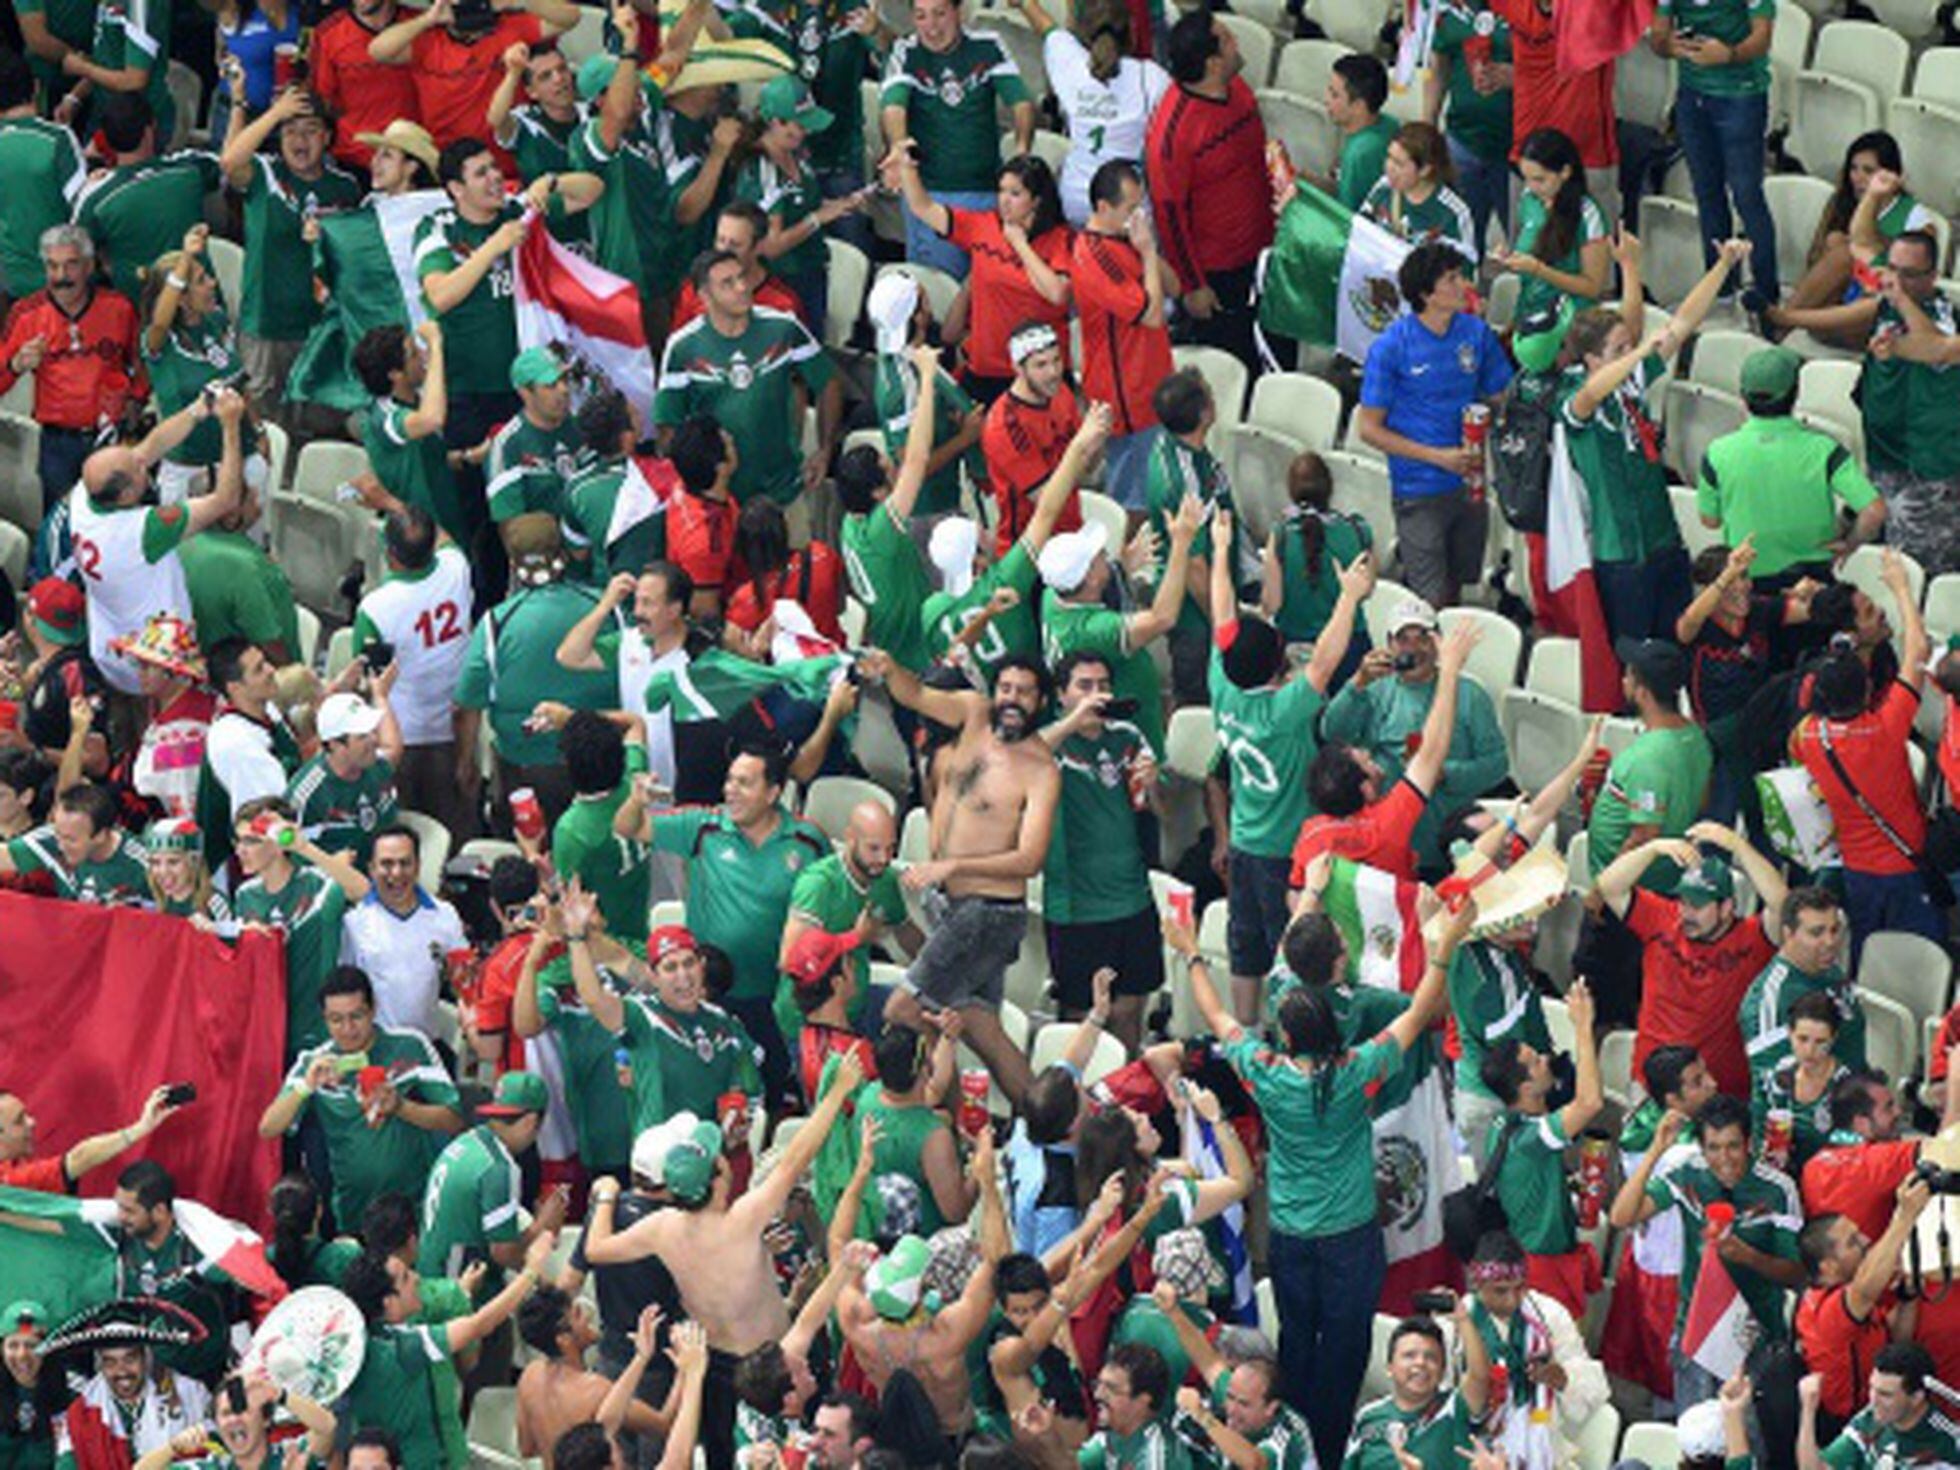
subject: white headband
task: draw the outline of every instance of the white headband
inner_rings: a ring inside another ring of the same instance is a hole
[[[1027,326],[1012,334],[1008,344],[1009,355],[1013,365],[1017,370],[1027,358],[1040,352],[1054,348],[1058,345],[1058,337],[1053,327],[1044,323]]]

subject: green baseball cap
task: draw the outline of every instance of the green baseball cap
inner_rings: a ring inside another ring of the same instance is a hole
[[[45,1335],[52,1321],[51,1316],[43,1304],[31,1299],[22,1299],[9,1304],[0,1314],[0,1338],[11,1336],[25,1327],[37,1328]]]
[[[1512,342],[1512,352],[1520,367],[1532,372],[1546,372],[1555,365],[1568,330],[1576,314],[1571,297],[1561,296],[1555,308],[1541,308],[1517,322]]]
[[[717,1162],[723,1151],[723,1133],[716,1123],[703,1121],[697,1123],[689,1133],[669,1146],[661,1166],[662,1178],[667,1191],[682,1203],[693,1204],[706,1199],[712,1187]]]
[[[608,88],[616,72],[620,58],[611,54],[601,53],[589,57],[578,66],[575,77],[576,89],[579,100],[590,102],[595,99]]]
[[[867,1272],[866,1289],[869,1300],[880,1317],[890,1321],[905,1321],[917,1309],[923,1296],[925,1274],[931,1262],[930,1247],[925,1240],[913,1233],[901,1237]]]
[[[1793,350],[1778,346],[1765,348],[1752,353],[1743,363],[1738,384],[1744,398],[1778,399],[1789,396],[1797,386],[1802,360]]]
[[[536,1074],[524,1071],[508,1071],[498,1079],[490,1101],[477,1107],[477,1116],[488,1118],[510,1118],[547,1111],[549,1095],[544,1080]]]
[[[831,112],[815,103],[804,83],[794,75],[779,75],[765,84],[759,97],[758,116],[766,122],[794,121],[802,124],[807,133],[821,133],[831,127],[835,119]]]
[[[1697,905],[1716,903],[1733,899],[1735,891],[1733,869],[1726,858],[1717,854],[1706,854],[1695,867],[1685,870],[1678,881],[1677,895],[1682,902]]]
[[[522,351],[512,361],[509,373],[509,380],[514,390],[526,387],[557,384],[565,376],[566,365],[551,349],[544,347],[532,347]]]

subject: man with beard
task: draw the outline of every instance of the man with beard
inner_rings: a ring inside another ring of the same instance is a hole
[[[862,678],[884,681],[895,702],[959,733],[933,815],[934,859],[911,865],[902,880],[908,890],[922,894],[934,930],[886,1004],[885,1019],[922,1029],[929,1009],[959,1011],[966,1041],[980,1055],[1011,1104],[1017,1108],[1032,1076],[1026,1056],[1009,1039],[999,1023],[1007,968],[1019,953],[1027,922],[1027,883],[1045,863],[1061,789],[1060,773],[1050,748],[1032,735],[1047,692],[1047,672],[1033,659],[1011,654],[997,666],[991,700],[975,692],[932,690],[880,650],[868,650],[858,663]]]
[[[268,1432],[275,1409],[283,1406],[305,1429],[306,1464],[324,1463],[332,1450],[337,1423],[335,1414],[305,1396],[279,1387],[269,1377],[236,1375],[224,1383],[215,1405],[215,1432],[201,1424],[181,1432],[136,1460],[135,1470],[168,1470],[173,1464],[185,1470],[272,1470],[292,1462],[283,1455],[286,1443],[276,1448]],[[220,1447],[213,1452],[210,1442],[215,1438]]]
[[[85,1467],[124,1465],[139,1455],[152,1466],[157,1450],[173,1456],[176,1437],[199,1431],[209,1419],[212,1401],[209,1391],[196,1380],[153,1365],[151,1349],[140,1340],[123,1339],[96,1349],[96,1372],[55,1425],[56,1465]]]

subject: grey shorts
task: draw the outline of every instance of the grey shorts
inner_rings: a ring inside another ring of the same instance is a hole
[[[1398,553],[1405,585],[1437,609],[1452,603],[1463,587],[1475,584],[1481,575],[1489,515],[1488,501],[1472,505],[1462,490],[1429,497],[1396,499],[1394,509]]]
[[[1003,998],[1006,972],[1018,956],[1027,927],[1028,911],[1024,902],[975,896],[950,897],[935,891],[921,901],[933,928],[922,949],[904,975],[901,987],[934,1008],[947,1009],[975,1006],[997,1011]]]

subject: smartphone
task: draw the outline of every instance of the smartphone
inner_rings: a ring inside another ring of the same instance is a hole
[[[386,640],[377,639],[369,643],[363,650],[361,656],[364,664],[370,675],[375,675],[385,670],[396,659],[396,651],[394,645]]]
[[[1414,1293],[1411,1299],[1412,1305],[1417,1312],[1429,1314],[1446,1314],[1452,1312],[1456,1306],[1454,1294],[1446,1290],[1430,1290]]]
[[[242,1377],[235,1375],[227,1380],[225,1385],[228,1407],[233,1414],[243,1414],[249,1406],[248,1392]]]
[[[356,1053],[339,1054],[334,1058],[337,1068],[344,1076],[356,1074],[369,1064],[369,1054],[364,1050]]]
[[[1398,673],[1404,673],[1412,671],[1417,665],[1418,659],[1416,654],[1409,652],[1397,652],[1392,661],[1392,669]]]
[[[1140,705],[1138,699],[1125,697],[1112,697],[1101,703],[1100,714],[1107,719],[1133,720],[1139,712]]]
[[[165,1091],[164,1100],[167,1105],[174,1107],[182,1106],[194,1101],[197,1096],[197,1089],[195,1084],[190,1081],[171,1085]]]

